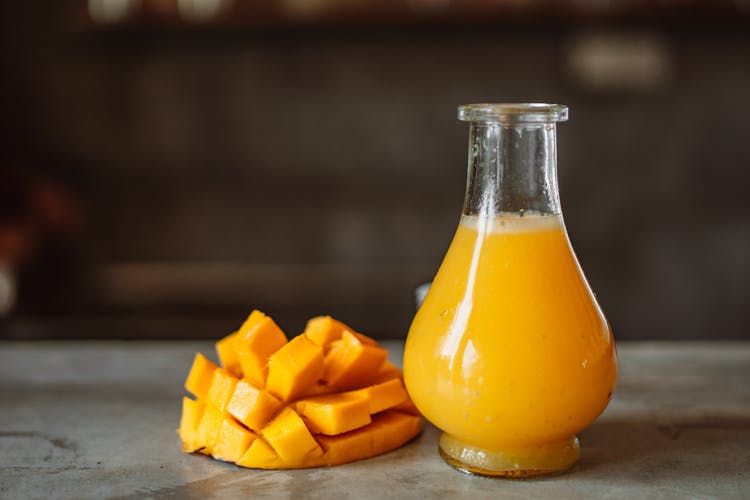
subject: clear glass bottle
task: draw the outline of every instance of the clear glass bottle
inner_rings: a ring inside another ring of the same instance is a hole
[[[562,471],[573,465],[580,455],[577,433],[589,424],[608,406],[616,381],[616,354],[611,330],[583,274],[568,239],[561,212],[556,173],[556,123],[568,119],[566,106],[543,104],[471,104],[458,107],[458,119],[470,122],[468,178],[462,215],[454,239],[411,326],[405,347],[404,376],[408,392],[425,417],[443,431],[439,445],[440,455],[451,465],[466,472],[493,476],[520,477]]]

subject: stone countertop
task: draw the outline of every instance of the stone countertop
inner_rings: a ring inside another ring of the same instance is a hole
[[[502,480],[475,477],[456,472],[441,461],[436,450],[438,431],[428,424],[419,439],[387,455],[337,467],[287,471],[264,471],[244,469],[203,456],[183,454],[175,430],[178,425],[183,381],[195,352],[213,353],[210,342],[86,342],[24,343],[0,342],[0,498],[290,498],[560,498],[750,498],[750,343],[619,343],[620,378],[615,397],[606,412],[580,435],[582,458],[570,473],[542,479]],[[400,342],[385,342],[395,363],[400,361],[403,347]]]

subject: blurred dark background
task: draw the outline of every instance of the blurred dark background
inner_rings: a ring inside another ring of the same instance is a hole
[[[558,128],[559,178],[568,230],[583,267],[619,339],[750,339],[750,1],[567,0],[262,0],[113,0],[16,2],[0,1],[0,338],[216,338],[230,332],[254,306],[274,316],[289,334],[296,334],[310,315],[331,314],[376,337],[404,337],[414,310],[413,289],[434,275],[458,221],[465,182],[467,126],[454,118],[456,104],[487,101],[549,101],[571,106],[571,120]]]

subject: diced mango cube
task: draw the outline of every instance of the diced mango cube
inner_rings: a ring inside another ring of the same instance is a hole
[[[337,435],[361,427],[370,423],[369,403],[366,394],[339,393],[315,397],[298,401],[296,405],[297,412],[307,424],[311,432],[316,434]]]
[[[263,438],[271,445],[278,456],[284,461],[290,463],[301,463],[305,460],[322,455],[322,450],[309,431],[301,417],[291,407],[286,407],[278,416],[261,431]]]
[[[203,453],[210,454],[217,440],[221,424],[225,417],[223,413],[215,407],[207,404],[198,428],[198,440],[203,445],[203,449],[199,450]]]
[[[237,350],[236,342],[262,319],[267,315],[257,310],[253,310],[246,320],[244,321],[239,330],[225,337],[216,343],[216,351],[220,362],[223,368],[238,378],[242,378],[243,374]]]
[[[239,378],[242,376],[241,366],[235,349],[234,342],[236,341],[238,332],[234,332],[215,343],[215,349],[220,363],[223,368],[235,376]]]
[[[213,373],[219,367],[200,353],[196,353],[191,369],[185,382],[185,389],[200,399],[205,399],[208,393],[213,377]]]
[[[313,385],[323,376],[324,366],[323,349],[304,335],[299,335],[276,352],[270,357],[268,365],[268,376],[266,386],[267,390],[283,401],[288,401],[296,398],[304,393],[306,389]]]
[[[420,416],[421,415],[418,409],[411,399],[407,398],[405,401],[391,408],[391,410],[409,414],[416,416]]]
[[[262,312],[258,310],[253,310],[237,331],[238,336],[242,337],[246,335],[263,319],[267,316]]]
[[[303,393],[301,397],[307,398],[332,393],[335,389],[327,385],[324,380],[320,380],[307,388]]]
[[[256,387],[247,380],[240,380],[237,384],[228,406],[227,411],[238,420],[248,427],[253,430],[258,431],[269,422],[280,408],[282,404],[279,400],[267,391]]]
[[[266,469],[273,468],[281,468],[284,464],[271,446],[260,437],[257,437],[250,445],[246,452],[236,463],[241,466],[245,467]]]
[[[388,411],[374,416],[370,424],[348,432],[334,436],[318,435],[317,439],[325,451],[324,455],[315,462],[321,465],[334,465],[371,457],[394,449],[412,439],[421,432],[422,422],[420,417]]]
[[[366,345],[376,346],[380,346],[378,342],[371,338],[363,334],[355,332],[351,330],[348,330],[350,334],[357,338],[360,342]],[[342,336],[343,338],[343,334],[342,332]]]
[[[311,340],[320,346],[324,347],[336,340],[339,340],[344,330],[351,330],[348,326],[336,320],[329,316],[320,316],[310,319],[307,323],[303,333]]]
[[[374,455],[373,451],[372,438],[368,430],[370,425],[344,433],[333,436],[321,435],[317,436],[318,441],[325,451],[322,460],[324,465],[335,465],[361,459],[368,458]]]
[[[225,411],[231,398],[238,380],[238,379],[222,368],[220,368],[214,371],[212,381],[206,399],[207,403],[214,406],[221,412]]]
[[[234,343],[244,377],[256,385],[260,387],[265,386],[268,369],[268,363],[270,356],[276,352],[287,343],[286,335],[271,318],[266,316],[262,318],[245,331],[243,326],[238,334],[238,338]]]
[[[374,416],[372,423],[368,426],[372,439],[374,454],[380,454],[398,447],[415,437],[422,430],[422,417],[394,411],[385,411]]]
[[[374,414],[393,407],[402,403],[408,400],[408,395],[401,379],[393,379],[358,390],[345,393],[361,397],[367,400],[370,414]]]
[[[230,417],[224,419],[221,424],[216,442],[212,450],[212,455],[218,459],[231,462],[235,462],[243,456],[256,436],[250,431],[246,429]]]
[[[403,380],[403,375],[400,369],[390,361],[386,360],[381,366],[376,375],[372,383],[378,383],[385,382],[389,380],[398,378]]]
[[[194,400],[187,397],[183,397],[182,404],[182,412],[179,430],[178,431],[183,443],[183,450],[187,452],[193,452],[204,446],[198,438],[198,428],[204,412],[205,404],[199,401]]]
[[[348,331],[344,331],[341,339],[332,343],[329,351],[325,357],[325,369],[324,378],[329,385],[338,389],[353,389],[371,384],[387,357],[387,351],[376,344],[372,345],[364,342],[358,335]]]

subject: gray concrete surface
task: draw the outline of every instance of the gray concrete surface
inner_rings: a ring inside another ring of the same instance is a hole
[[[0,498],[318,498],[735,498],[750,499],[750,343],[623,343],[619,344],[620,382],[613,402],[601,418],[581,434],[582,457],[578,466],[568,474],[542,479],[518,481],[486,479],[464,475],[447,467],[436,453],[437,430],[429,425],[421,437],[403,448],[380,457],[338,467],[291,471],[260,471],[243,469],[204,457],[182,454],[175,430],[178,424],[183,380],[195,351],[212,352],[209,343],[7,343],[0,343]],[[395,342],[387,343],[394,361],[401,359],[402,344]]]

